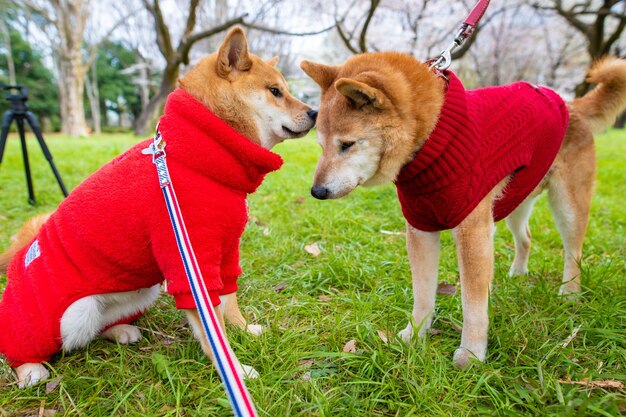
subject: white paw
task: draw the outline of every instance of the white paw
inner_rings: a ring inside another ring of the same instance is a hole
[[[467,368],[470,363],[471,359],[477,360],[481,362],[484,362],[486,356],[486,352],[473,352],[465,348],[461,347],[455,351],[453,358],[453,363],[455,367],[462,370]]]
[[[241,368],[240,371],[241,371],[240,375],[245,379],[254,379],[259,377],[259,373],[252,367],[247,365],[240,364]]]
[[[405,328],[398,333],[398,335],[405,343],[409,344],[415,332],[413,326],[413,322],[409,322]],[[432,322],[432,318],[428,317],[417,323],[422,323],[419,328],[417,335],[422,340],[426,335],[431,326]]]
[[[410,324],[408,324],[407,327],[399,332],[398,335],[406,344],[409,344],[413,336],[413,326]]]
[[[29,387],[49,378],[49,371],[40,363],[26,363],[14,369],[16,373],[18,382],[18,387],[21,388]]]
[[[260,336],[265,330],[264,326],[260,325],[259,325],[249,324],[251,325],[247,325],[247,332],[251,334],[256,336]]]
[[[120,324],[111,327],[105,331],[101,334],[103,338],[122,344],[130,344],[138,342],[142,337],[141,332],[136,326],[125,324]]]
[[[508,275],[509,277],[513,277],[520,276],[528,274],[528,270],[527,266],[520,267],[513,264],[510,269]]]

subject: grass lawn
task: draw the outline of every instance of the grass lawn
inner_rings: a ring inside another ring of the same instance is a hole
[[[282,171],[271,174],[250,201],[251,220],[242,242],[241,306],[252,322],[267,326],[267,332],[258,338],[232,329],[229,337],[241,361],[256,368],[262,377],[247,383],[261,416],[548,416],[614,416],[626,413],[626,390],[584,386],[572,382],[595,381],[600,385],[607,380],[626,382],[626,211],[623,192],[626,181],[626,131],[611,131],[597,139],[600,168],[583,258],[583,294],[571,301],[557,297],[564,253],[544,196],[537,204],[531,222],[533,245],[529,277],[506,278],[513,255],[512,238],[502,221],[496,236],[496,272],[490,306],[491,319],[488,361],[461,372],[452,367],[451,356],[460,341],[461,309],[460,293],[438,295],[433,334],[408,346],[393,336],[407,324],[412,306],[410,276],[402,232],[404,224],[393,186],[358,190],[342,200],[318,202],[308,194],[319,149],[312,137],[280,145],[276,150],[286,159]],[[135,346],[121,346],[98,340],[83,350],[55,357],[51,364],[52,383],[18,391],[0,367],[0,416],[54,415],[107,416],[230,416],[221,382],[168,296],[164,295],[138,323],[145,338]],[[30,207],[26,201],[26,188],[17,139],[11,140],[0,170],[0,247],[4,248],[21,223],[36,213],[52,211],[62,196],[33,139],[29,141],[38,206]],[[138,140],[121,134],[78,140],[49,136],[47,140],[69,189],[99,167]],[[458,269],[450,232],[443,234],[440,281],[458,285]],[[304,249],[315,242],[322,251],[316,258]],[[354,341],[355,352],[342,352],[347,342]],[[380,334],[389,334],[389,343],[384,343]],[[0,276],[0,290],[7,278]]]

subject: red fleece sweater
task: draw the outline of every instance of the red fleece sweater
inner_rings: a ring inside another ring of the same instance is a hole
[[[147,288],[166,280],[168,292],[175,296],[177,308],[191,308],[195,306],[179,254],[154,165],[150,156],[140,152],[152,142],[148,140],[138,144],[100,169],[81,184],[65,199],[40,231],[35,241],[18,252],[9,266],[8,282],[0,302],[0,350],[14,367],[25,362],[45,362],[61,347],[60,318],[72,303],[85,296]],[[283,164],[280,157],[251,142],[213,114],[203,105],[183,90],[177,90],[169,96],[159,127],[165,141],[169,169],[196,256],[214,304],[219,304],[219,295],[237,291],[237,278],[240,273],[238,245],[247,220],[247,194],[255,191],[267,173],[278,169]]]
[[[435,231],[455,228],[497,184],[509,175],[514,174],[501,198],[495,201],[493,212],[495,221],[505,218],[529,195],[545,176],[556,156],[566,132],[569,115],[564,101],[552,90],[523,82],[504,86],[465,90],[459,79],[451,72],[447,72],[449,83],[436,127],[412,161],[403,167],[395,183],[404,216],[413,227],[425,231]]]

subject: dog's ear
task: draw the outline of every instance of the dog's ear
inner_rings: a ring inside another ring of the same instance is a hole
[[[357,108],[361,108],[365,106],[372,106],[379,109],[384,108],[386,99],[383,93],[379,90],[367,84],[348,78],[340,78],[335,83],[335,87],[339,92],[350,100]]]
[[[216,69],[219,76],[225,78],[234,71],[246,71],[250,69],[252,65],[248,50],[247,40],[244,31],[238,26],[229,31],[218,51],[217,67]]]
[[[337,76],[339,68],[335,66],[329,66],[308,61],[305,60],[301,62],[300,66],[305,73],[311,78],[321,87],[322,91],[326,90],[330,87]]]
[[[279,56],[275,56],[266,60],[266,63],[272,66],[276,66],[276,65],[279,61],[280,57]]]

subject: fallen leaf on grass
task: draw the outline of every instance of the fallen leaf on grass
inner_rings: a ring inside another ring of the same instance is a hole
[[[306,245],[304,246],[304,250],[308,253],[315,257],[319,256],[321,252],[321,251],[317,242],[312,243],[314,244]]]
[[[321,295],[317,297],[318,301],[327,302],[331,301],[333,299],[330,296],[326,295]]]
[[[312,359],[305,359],[298,361],[298,365],[301,366],[306,367],[310,367],[313,363],[314,365],[314,360]]]
[[[51,381],[46,383],[45,390],[47,395],[48,394],[49,394],[56,389],[60,382],[62,378],[62,376],[58,376],[58,377]]]
[[[56,409],[48,409],[44,408],[45,404],[45,400],[41,400],[39,408],[29,408],[21,410],[20,415],[27,417],[52,417],[56,415],[60,411]]]
[[[263,233],[264,236],[269,236],[270,233],[269,228],[265,227],[267,228],[264,228]]]
[[[305,202],[305,198],[304,197],[300,197],[295,200],[296,205],[297,204],[303,204]]]
[[[345,344],[342,350],[345,353],[355,353],[356,351],[356,340],[354,339],[352,339]]]
[[[172,411],[176,410],[176,407],[166,405],[164,406],[163,406],[157,411],[161,412],[165,412]]]
[[[381,228],[380,233],[388,235],[401,235],[399,236],[406,234],[403,232],[398,232],[383,230]]]
[[[457,293],[457,289],[455,285],[453,284],[443,282],[438,284],[437,290],[437,294],[449,295],[453,295]]]
[[[287,286],[286,284],[280,284],[276,286],[275,285],[274,290],[277,294],[278,293],[282,292]]]
[[[578,385],[587,387],[592,388],[615,389],[621,390],[624,389],[624,384],[620,381],[607,379],[603,380],[595,380],[591,381],[587,378],[577,381],[565,380],[559,379],[558,382],[563,384],[574,385]]]
[[[387,344],[390,338],[392,337],[390,333],[377,329],[376,332],[378,336],[383,342],[383,343]]]
[[[266,224],[258,219],[254,216],[250,216],[248,220],[249,223],[253,223],[258,226],[265,226]]]

